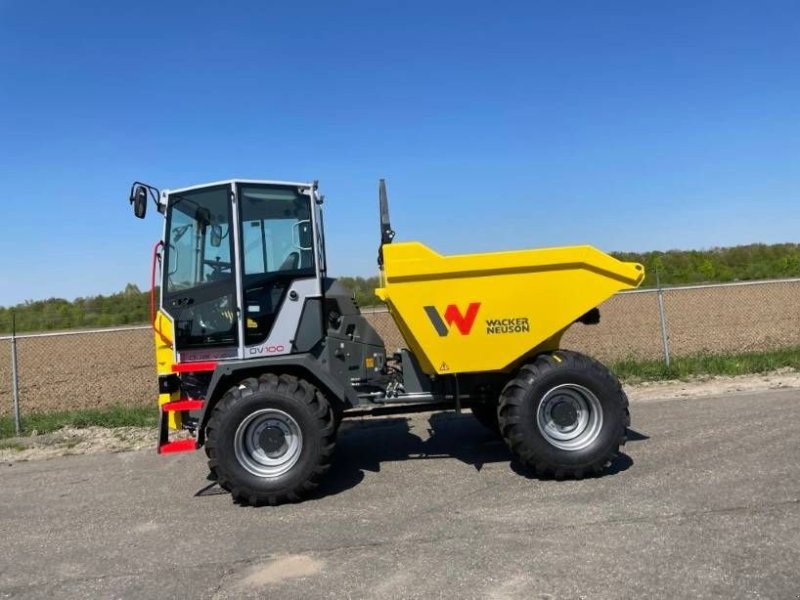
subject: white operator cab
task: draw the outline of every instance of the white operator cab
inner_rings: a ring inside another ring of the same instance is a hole
[[[176,363],[210,360],[259,358],[291,354],[295,335],[307,299],[321,297],[326,268],[321,206],[323,201],[316,183],[246,180],[230,180],[160,192],[158,208],[165,216],[164,224],[160,308],[174,324]]]

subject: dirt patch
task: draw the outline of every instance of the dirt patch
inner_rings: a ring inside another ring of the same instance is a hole
[[[114,428],[90,427],[85,429],[65,428],[53,433],[0,440],[0,463],[10,464],[15,462],[44,459],[60,456],[109,452],[118,452],[156,448],[157,435],[155,428],[133,427]],[[719,396],[740,392],[755,392],[773,389],[800,388],[800,372],[790,369],[783,369],[773,372],[755,375],[698,377],[683,381],[647,382],[624,386],[632,403]]]
[[[154,404],[157,393],[157,384],[152,331],[148,329],[130,330],[17,339],[17,349],[19,369],[20,405],[23,419],[27,414],[88,409],[103,409],[113,405],[148,406]],[[9,342],[0,340],[0,415],[10,415],[12,405]]]
[[[5,463],[44,459],[61,456],[110,452],[118,452],[156,448],[157,434],[156,429],[141,427],[123,427],[117,428],[89,427],[87,428],[64,428],[56,432],[46,434],[0,440],[0,462]]]
[[[307,555],[290,555],[272,560],[249,568],[245,574],[244,578],[233,587],[240,591],[258,589],[280,583],[286,580],[317,575],[322,571],[323,563]]]
[[[739,392],[754,392],[772,389],[791,388],[800,388],[800,372],[789,368],[785,368],[768,373],[751,375],[735,376],[711,376],[697,377],[684,381],[673,381],[647,382],[626,386],[626,391],[631,402],[643,402],[669,399],[692,398],[723,395]]]

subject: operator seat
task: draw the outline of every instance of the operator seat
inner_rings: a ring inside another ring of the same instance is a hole
[[[300,257],[299,253],[295,251],[290,253],[279,267],[279,271],[293,270],[297,270],[299,265]]]
[[[299,268],[303,269],[307,269],[313,267],[313,254],[312,250],[302,250],[301,254],[301,258]]]

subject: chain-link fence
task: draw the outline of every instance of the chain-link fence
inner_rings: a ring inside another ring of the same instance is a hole
[[[601,323],[594,326],[573,325],[564,337],[563,347],[579,350],[607,362],[623,359],[654,359],[702,353],[750,352],[800,346],[800,279],[720,285],[678,287],[619,293],[601,306]],[[21,413],[47,412],[106,407],[116,405],[143,406],[154,402],[156,392],[152,329],[144,326],[41,334],[27,334],[0,338],[0,417],[12,416],[14,404],[12,361],[12,346],[16,345],[18,394]],[[386,309],[364,309],[365,315],[383,338],[389,352],[405,344]]]
[[[25,415],[37,412],[55,412],[93,408],[100,409],[117,405],[143,406],[153,402],[157,390],[155,379],[154,345],[152,329],[148,326],[129,328],[121,328],[40,334],[22,334],[13,339],[8,337],[0,338],[0,416],[12,416],[15,404],[13,394],[14,375],[11,357],[15,346],[17,358],[18,401],[23,420]]]

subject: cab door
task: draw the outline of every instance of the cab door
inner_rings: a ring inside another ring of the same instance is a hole
[[[171,193],[168,198],[165,243],[165,266],[162,271],[162,309],[174,320],[176,349],[189,360],[210,348],[216,349],[215,356],[235,356],[238,351],[238,316],[236,308],[236,273],[234,267],[234,242],[230,185],[223,185]],[[233,349],[227,352],[219,351],[227,348]]]
[[[303,307],[302,296],[318,293],[317,258],[314,247],[311,198],[305,189],[287,185],[242,183],[237,186],[237,194],[241,224],[242,272],[244,304],[244,344],[248,354],[261,355],[265,352],[264,346],[275,331],[283,308],[289,302]],[[289,353],[298,321],[286,315],[279,340],[267,348],[270,354]]]

